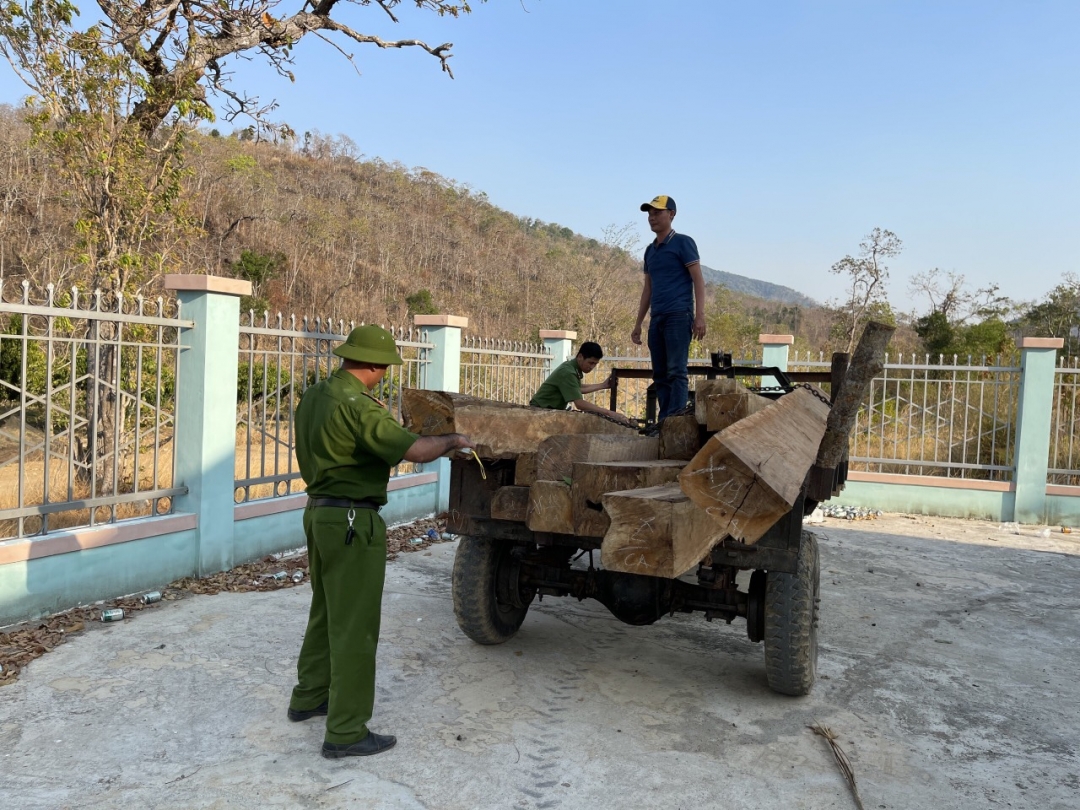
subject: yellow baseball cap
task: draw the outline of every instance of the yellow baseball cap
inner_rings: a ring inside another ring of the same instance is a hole
[[[644,212],[652,208],[660,210],[670,210],[673,214],[676,213],[676,205],[674,199],[666,195],[660,195],[653,198],[653,200],[640,206],[640,210]]]

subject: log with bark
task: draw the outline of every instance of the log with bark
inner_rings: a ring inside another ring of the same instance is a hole
[[[527,528],[535,532],[551,532],[561,534],[573,534],[574,530],[571,493],[571,487],[563,481],[552,481],[538,480],[530,487],[526,521]]]
[[[612,520],[601,544],[601,563],[608,570],[670,578],[676,578],[697,565],[726,534],[674,484],[650,488],[608,493],[603,496],[603,506]]]
[[[573,465],[578,462],[595,461],[637,461],[658,459],[659,441],[656,437],[645,437],[634,434],[626,435],[606,435],[573,434],[552,436],[542,441],[537,449],[536,466],[536,480],[561,480],[572,475]]]
[[[791,509],[797,499],[824,433],[829,410],[822,393],[800,388],[780,398],[769,407],[739,421],[712,437],[679,476],[680,487],[723,531],[748,544],[755,542]]]
[[[542,441],[551,436],[567,434],[597,434],[627,436],[637,435],[634,430],[590,413],[536,408],[478,398],[455,393],[405,388],[403,395],[403,415],[406,428],[421,435],[440,435],[460,433],[470,437],[482,459],[510,458],[524,452],[535,452]]]
[[[676,482],[678,474],[684,467],[682,460],[653,460],[649,461],[582,462],[573,465],[571,493],[575,534],[584,537],[603,537],[609,526],[610,520],[602,505],[603,495],[609,492],[652,487]]]

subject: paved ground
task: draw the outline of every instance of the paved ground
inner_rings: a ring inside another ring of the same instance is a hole
[[[743,629],[688,616],[666,618],[646,629],[621,625],[596,603],[549,599],[533,607],[519,635],[507,645],[483,649],[462,637],[453,620],[448,583],[454,544],[403,557],[389,566],[374,729],[400,736],[396,750],[370,759],[327,762],[318,755],[322,723],[290,724],[284,715],[310,591],[305,587],[275,592],[202,596],[160,606],[127,623],[99,626],[31,664],[18,682],[0,691],[0,805],[23,808],[427,808],[441,810],[484,808],[854,808],[824,741],[806,728],[817,721],[832,727],[850,756],[866,808],[1076,808],[1080,802],[1080,689],[1080,543],[1063,536],[1012,535],[986,523],[888,516],[879,521],[823,525],[821,679],[808,699],[772,695],[764,685],[762,649],[746,640]]]

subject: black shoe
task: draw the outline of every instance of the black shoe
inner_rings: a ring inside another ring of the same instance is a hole
[[[339,744],[324,742],[321,751],[323,757],[333,759],[354,756],[365,756],[377,754],[392,748],[396,743],[396,737],[389,735],[382,735],[370,732],[366,736],[353,744]]]
[[[316,716],[324,716],[328,714],[328,702],[324,701],[323,703],[313,709],[307,710],[296,710],[290,707],[287,712],[288,720],[295,722],[299,722],[304,721]]]

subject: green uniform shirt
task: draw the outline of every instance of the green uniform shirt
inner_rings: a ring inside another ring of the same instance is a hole
[[[553,409],[565,409],[568,403],[582,399],[581,382],[583,374],[574,358],[566,361],[559,365],[548,377],[530,401],[530,405],[538,407]]]
[[[405,429],[356,377],[342,368],[327,378],[306,390],[296,411],[296,454],[301,474],[310,497],[330,497],[386,503],[390,468],[399,463],[418,437]]]

